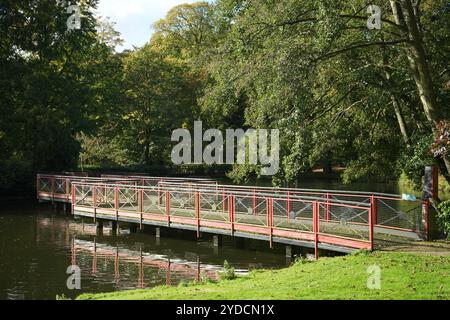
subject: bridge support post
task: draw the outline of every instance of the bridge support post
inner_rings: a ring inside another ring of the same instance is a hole
[[[292,247],[291,245],[287,245],[286,248],[286,258],[292,258]]]
[[[160,227],[156,227],[155,230],[155,234],[157,239],[159,239],[161,236],[161,229]]]
[[[96,234],[100,236],[104,235],[103,234],[103,221],[101,221],[97,220],[96,223]]]
[[[236,248],[239,248],[240,249],[245,247],[245,240],[244,238],[236,237],[235,240],[235,244]]]
[[[222,246],[223,238],[221,235],[214,235],[213,238],[213,245],[216,249],[217,248]]]
[[[117,235],[118,224],[117,221],[112,221],[111,224],[111,231],[112,235]]]
[[[136,233],[137,231],[137,225],[133,224],[131,224],[129,228],[131,234],[132,233]]]
[[[286,264],[290,264],[292,261],[292,247],[291,245],[287,245],[286,248],[286,255],[285,253],[286,259]]]

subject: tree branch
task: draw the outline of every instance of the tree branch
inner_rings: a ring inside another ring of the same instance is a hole
[[[402,43],[407,43],[411,41],[408,39],[398,39],[400,40],[385,41],[381,41],[355,44],[348,47],[344,48],[331,52],[328,53],[318,57],[311,62],[316,62],[320,60],[325,60],[349,51],[356,49],[373,46],[379,46],[394,45]]]

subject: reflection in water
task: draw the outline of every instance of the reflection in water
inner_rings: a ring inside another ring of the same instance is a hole
[[[103,236],[96,236],[96,226],[86,221],[74,219],[70,216],[53,212],[47,206],[31,207],[24,206],[21,210],[4,208],[0,213],[0,299],[55,299],[56,295],[64,294],[69,297],[75,297],[82,293],[107,292],[140,288],[148,288],[160,285],[176,285],[182,282],[200,281],[209,278],[215,279],[226,259],[235,268],[238,274],[246,274],[250,269],[263,268],[279,268],[287,265],[283,247],[271,251],[265,243],[247,241],[245,245],[236,247],[232,238],[226,238],[221,248],[215,248],[211,239],[195,240],[194,233],[180,233],[164,236],[160,239],[151,234],[131,234],[128,229],[119,229],[117,235],[112,235],[111,229],[105,224]],[[81,290],[69,290],[65,284],[69,276],[66,271],[70,265],[78,265],[81,270]]]
[[[114,283],[119,286],[120,278],[120,264],[127,264],[135,265],[138,271],[137,288],[143,288],[147,287],[145,277],[146,269],[154,269],[165,273],[166,285],[171,285],[178,282],[180,279],[198,281],[205,280],[205,277],[216,280],[218,271],[222,270],[221,266],[201,264],[199,256],[196,256],[196,261],[192,261],[184,259],[174,258],[171,259],[168,255],[154,254],[142,251],[142,244],[139,244],[139,251],[119,248],[119,246],[115,247],[99,243],[94,238],[94,241],[89,241],[73,239],[71,248],[72,262],[73,266],[77,264],[77,256],[89,255],[92,260],[91,274],[95,276],[98,272],[97,267],[98,261],[103,261],[105,266],[111,261],[113,261],[114,267]],[[236,273],[244,274],[248,271],[239,269]]]

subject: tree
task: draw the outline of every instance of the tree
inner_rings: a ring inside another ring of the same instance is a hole
[[[448,4],[444,1],[423,1],[411,11],[411,1],[396,1],[406,18],[403,24],[393,20],[391,15],[398,15],[388,2],[383,7],[382,30],[368,30],[367,25],[367,2],[359,0],[342,2],[318,1],[225,1],[218,1],[218,7],[225,8],[225,15],[232,23],[231,32],[220,48],[217,58],[220,66],[214,70],[214,80],[204,104],[209,110],[220,110],[223,103],[227,109],[237,108],[238,97],[244,97],[246,124],[257,127],[276,127],[282,129],[284,139],[288,141],[283,149],[285,162],[284,170],[291,176],[308,169],[329,158],[347,167],[345,178],[349,180],[372,176],[398,176],[403,152],[407,152],[408,145],[415,142],[411,137],[429,134],[435,129],[437,120],[449,116],[442,104],[436,104],[435,100],[448,101],[448,94],[436,89],[433,78],[442,74],[439,68],[445,69],[448,53],[439,49],[438,43],[445,45],[449,32],[442,25],[448,25]],[[350,126],[351,130],[338,130],[341,125]],[[427,48],[431,51],[428,59],[423,55]],[[407,58],[418,67],[412,70]],[[417,32],[414,23],[422,27]],[[297,139],[307,139],[304,144]]]
[[[176,60],[165,57],[156,49],[149,44],[141,49],[131,54],[125,59],[124,78],[126,89],[126,104],[127,108],[123,118],[127,123],[141,155],[141,163],[148,165],[157,162],[167,163],[170,153],[170,139],[172,130],[179,128],[191,117],[195,102],[190,85],[190,81],[186,76],[186,66]]]
[[[106,56],[108,51],[106,46],[99,43],[96,30],[96,20],[93,13],[98,1],[79,1],[82,17],[82,27],[78,30],[68,30],[66,6],[65,2],[47,1],[7,1],[2,2],[0,10],[0,111],[0,146],[2,150],[0,157],[0,178],[9,189],[31,185],[36,171],[56,171],[76,168],[79,149],[75,136],[80,130],[92,130],[96,118],[105,95],[99,84],[101,74],[96,72]],[[17,171],[17,175],[10,174]]]

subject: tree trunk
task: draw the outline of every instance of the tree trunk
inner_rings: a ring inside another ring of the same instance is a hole
[[[399,126],[400,131],[404,140],[405,144],[409,145],[409,136],[407,130],[406,123],[402,114],[399,102],[393,90],[394,86],[391,80],[391,74],[388,68],[389,60],[388,54],[387,54],[385,46],[382,46],[383,64],[385,75],[386,80],[390,93],[390,97]]]
[[[331,174],[333,173],[332,166],[332,162],[327,160],[327,162],[326,160],[323,166],[323,173],[326,174]]]
[[[409,137],[406,126],[406,123],[403,116],[401,112],[400,106],[398,101],[394,94],[391,94],[391,98],[392,104],[394,108],[394,111],[396,115],[399,126],[404,141],[408,146],[409,142]]]
[[[390,2],[395,20],[397,24],[406,27],[409,35],[410,42],[406,52],[409,61],[412,74],[416,84],[421,102],[426,116],[431,125],[434,133],[436,133],[436,126],[443,118],[434,93],[434,88],[431,74],[428,62],[427,62],[423,40],[419,27],[415,12],[418,12],[418,8],[414,8],[410,0],[391,0]],[[446,154],[443,158],[448,175],[450,172],[450,156]]]
[[[146,166],[149,166],[150,160],[150,154],[149,156],[150,148],[150,144],[148,140],[146,140],[145,144],[144,157],[144,161]]]

